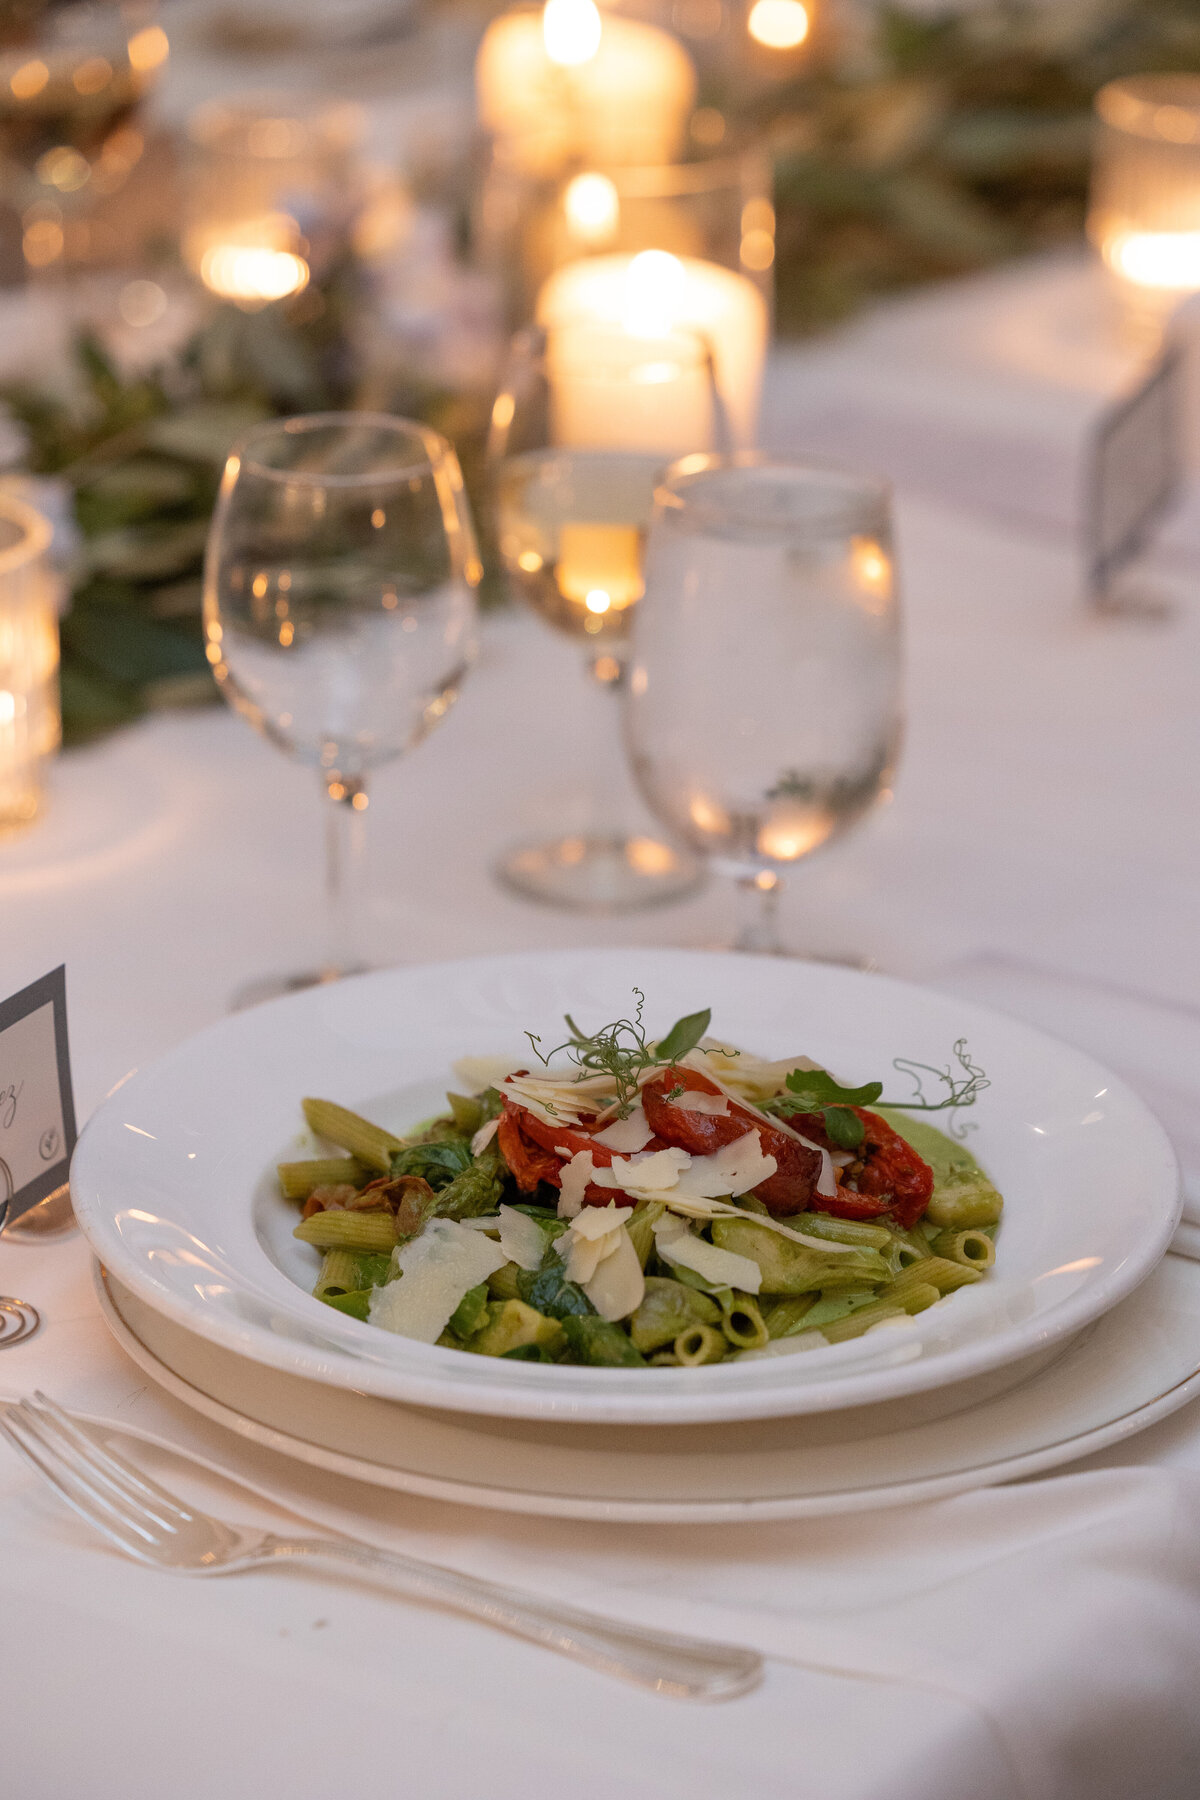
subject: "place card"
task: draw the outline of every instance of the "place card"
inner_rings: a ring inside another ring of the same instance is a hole
[[[64,966],[59,967],[0,1004],[0,1230],[67,1185],[70,1160],[77,1136],[68,1046]]]
[[[1169,344],[1133,392],[1106,409],[1095,430],[1089,456],[1084,526],[1090,596],[1100,610],[1123,610],[1112,590],[1113,580],[1140,551],[1179,490],[1184,468],[1183,414],[1184,346],[1178,342]]]

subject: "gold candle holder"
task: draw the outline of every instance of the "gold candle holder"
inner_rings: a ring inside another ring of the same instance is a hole
[[[1200,75],[1146,75],[1108,83],[1096,96],[1097,131],[1087,232],[1111,272],[1133,323],[1142,336],[1157,337],[1176,305],[1200,289]]]
[[[41,800],[43,763],[59,746],[61,731],[58,685],[59,647],[57,620],[57,587],[47,561],[52,532],[49,523],[28,504],[0,492],[0,831],[27,824],[37,813]]]

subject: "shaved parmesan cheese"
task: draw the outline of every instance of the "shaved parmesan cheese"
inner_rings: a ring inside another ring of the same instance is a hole
[[[435,1342],[465,1294],[501,1267],[506,1259],[501,1249],[487,1237],[450,1220],[436,1218],[428,1221],[420,1235],[393,1253],[393,1264],[400,1277],[372,1290],[369,1307],[370,1322],[392,1332],[427,1343]]]
[[[595,1133],[595,1141],[611,1151],[625,1153],[642,1151],[654,1136],[643,1107],[639,1102],[633,1109],[627,1118],[616,1120],[602,1131]]]
[[[565,1260],[567,1277],[585,1288],[603,1262],[619,1250],[621,1235],[628,1220],[632,1215],[632,1209],[610,1203],[604,1207],[584,1207],[573,1219],[569,1228],[556,1242],[556,1250]]]
[[[607,1074],[574,1080],[567,1074],[549,1073],[545,1075],[509,1075],[501,1085],[502,1091],[527,1108],[547,1125],[576,1126],[586,1117],[590,1119],[611,1096],[613,1084]]]
[[[559,1217],[573,1219],[583,1207],[585,1191],[595,1174],[591,1152],[578,1152],[565,1163],[560,1172],[561,1191],[557,1211]]]
[[[576,1238],[589,1239],[598,1238],[625,1225],[632,1216],[632,1207],[618,1207],[615,1202],[609,1202],[605,1207],[591,1206],[584,1208],[571,1224],[570,1231]]]
[[[695,1235],[681,1220],[668,1215],[655,1222],[653,1229],[657,1251],[664,1260],[692,1271],[714,1286],[729,1286],[755,1295],[760,1291],[762,1275],[759,1265],[750,1258],[726,1251]]]
[[[771,1098],[785,1091],[786,1075],[797,1069],[812,1071],[821,1066],[808,1057],[798,1056],[772,1062],[708,1038],[683,1058],[683,1064],[720,1081],[740,1099],[752,1102]]]
[[[499,1207],[499,1237],[500,1247],[506,1259],[519,1265],[523,1270],[532,1271],[540,1268],[546,1245],[546,1236],[537,1222],[526,1214],[506,1205]]]
[[[667,1099],[667,1104],[682,1111],[715,1116],[727,1116],[729,1112],[729,1098],[724,1093],[712,1094],[703,1091],[691,1090]]]
[[[660,1198],[676,1187],[681,1173],[693,1160],[686,1151],[673,1146],[660,1151],[626,1159],[614,1157],[612,1167],[597,1170],[592,1179],[601,1187],[623,1190],[635,1198]]]
[[[452,1065],[456,1079],[467,1094],[476,1095],[493,1086],[499,1087],[507,1075],[524,1065],[528,1058],[528,1051],[524,1057],[518,1055],[506,1056],[484,1055],[462,1057]]]
[[[609,1249],[616,1246],[608,1242],[609,1236],[615,1240],[616,1232],[609,1233],[593,1239],[579,1238],[568,1232],[563,1234],[556,1242],[556,1249],[565,1262],[567,1278],[583,1287],[590,1280]]]
[[[641,1304],[645,1291],[645,1279],[634,1245],[627,1229],[623,1226],[614,1234],[616,1242],[612,1250],[599,1263],[593,1275],[584,1285],[584,1290],[601,1317],[612,1322],[625,1318]]]
[[[478,1157],[491,1141],[498,1131],[499,1127],[499,1118],[486,1121],[471,1138],[471,1152],[473,1157]]]
[[[757,1131],[751,1129],[710,1156],[692,1158],[690,1166],[679,1175],[678,1190],[681,1194],[707,1198],[746,1193],[776,1173],[778,1165],[775,1158],[763,1152]]]
[[[836,1174],[830,1152],[822,1146],[811,1143],[810,1147],[817,1150],[821,1158],[821,1166],[816,1185],[816,1192],[827,1198],[836,1198],[838,1191]]]

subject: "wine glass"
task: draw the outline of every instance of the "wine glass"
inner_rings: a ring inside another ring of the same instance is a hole
[[[727,429],[707,343],[686,329],[635,331],[600,322],[570,321],[517,334],[503,387],[494,405],[489,450],[496,529],[502,559],[513,591],[548,623],[585,647],[588,673],[614,695],[624,684],[629,626],[642,592],[642,556],[657,478],[681,451],[720,448],[727,442]],[[498,864],[499,879],[525,897],[575,909],[616,911],[677,899],[697,885],[702,867],[689,851],[606,815],[611,799],[595,796],[590,831],[514,847]]]
[[[725,456],[690,456],[672,465],[658,487],[645,564],[646,595],[635,620],[626,711],[627,740],[636,778],[654,814],[740,885],[746,917],[736,948],[782,954],[776,921],[782,871],[841,836],[875,804],[891,782],[902,734],[900,619],[895,585],[888,488],[877,480],[815,463],[776,461],[754,451]]]
[[[363,847],[368,772],[416,745],[447,712],[475,653],[479,559],[458,463],[451,445],[426,426],[400,418],[366,413],[327,413],[266,422],[243,436],[228,458],[208,539],[204,604],[207,653],[225,698],[274,744],[317,771],[326,806],[328,933],[326,957],[320,968],[254,986],[253,999],[330,980],[364,967],[357,906],[364,890]]]

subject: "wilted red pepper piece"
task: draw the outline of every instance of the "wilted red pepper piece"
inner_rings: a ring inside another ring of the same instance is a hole
[[[698,1156],[710,1155],[754,1129],[758,1133],[763,1151],[776,1159],[777,1171],[752,1191],[773,1216],[784,1217],[807,1209],[814,1199],[822,1161],[819,1151],[793,1138],[762,1115],[727,1095],[730,1110],[724,1114],[697,1113],[668,1102],[667,1096],[678,1091],[722,1094],[719,1085],[698,1071],[674,1066],[649,1081],[640,1091],[648,1122],[658,1138]]]

